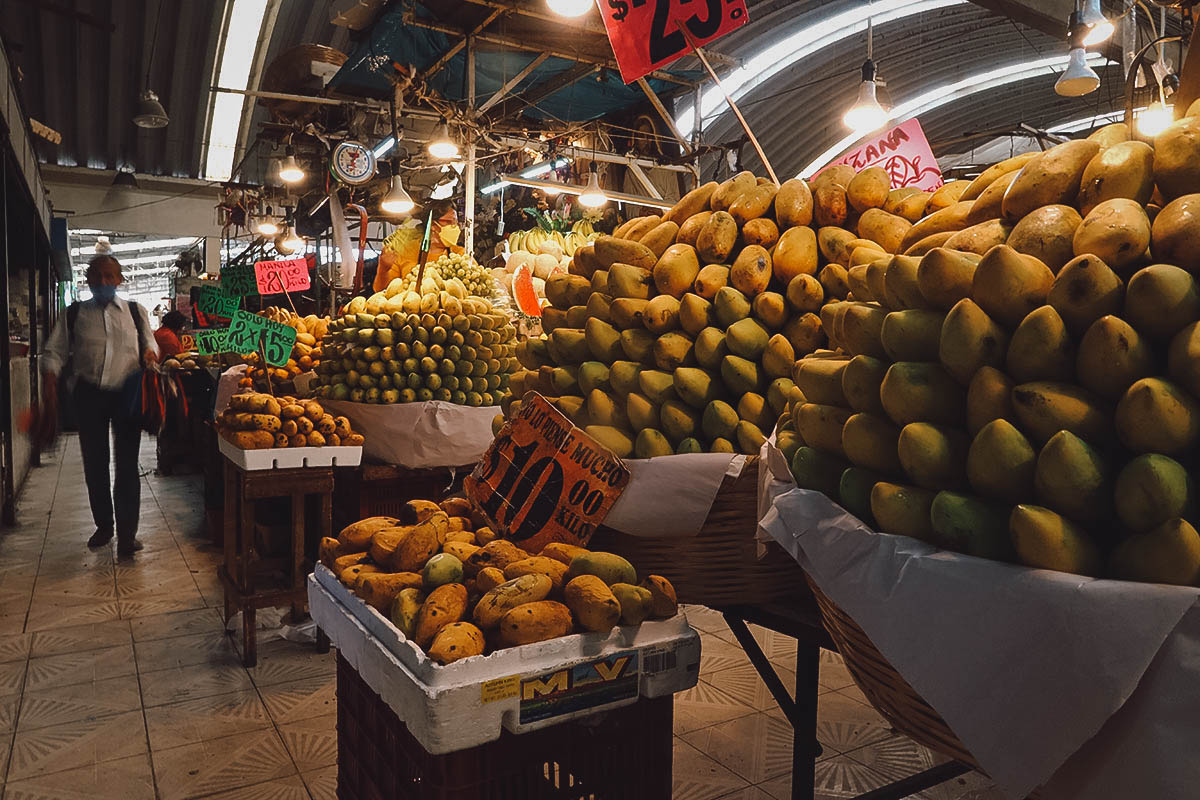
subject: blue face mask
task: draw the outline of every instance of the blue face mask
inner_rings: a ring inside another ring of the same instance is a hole
[[[93,296],[99,301],[103,303],[111,302],[116,296],[117,287],[113,285],[106,285],[103,284],[92,287]]]

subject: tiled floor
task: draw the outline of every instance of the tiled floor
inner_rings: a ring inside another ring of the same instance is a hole
[[[153,442],[144,442],[141,537],[147,548],[132,560],[116,560],[111,547],[94,553],[83,546],[91,527],[77,441],[71,436],[31,474],[22,494],[17,527],[0,531],[0,800],[191,798],[299,800],[334,797],[336,778],[334,659],[265,632],[260,637],[258,667],[243,669],[235,638],[224,634],[218,610],[222,596],[214,572],[220,555],[204,537],[202,484],[198,476],[160,477],[153,474]],[[689,616],[704,638],[701,682],[675,698],[675,797],[681,800],[765,800],[790,798],[791,729],[718,613],[701,610]],[[825,752],[817,765],[818,799],[850,797],[936,763],[934,754],[895,734],[863,698],[836,655],[823,652],[818,736]],[[971,774],[917,796],[937,800],[993,800],[999,796],[983,778]],[[795,645],[789,638],[759,628],[754,633],[786,684],[794,685]]]

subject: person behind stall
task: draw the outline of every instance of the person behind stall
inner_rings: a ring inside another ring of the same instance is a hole
[[[166,313],[162,319],[162,325],[155,332],[154,337],[158,346],[160,357],[164,359],[175,357],[183,351],[180,335],[186,323],[186,319],[182,313],[175,309]]]
[[[116,296],[116,289],[123,281],[120,262],[110,255],[98,255],[90,261],[85,275],[93,298],[72,304],[57,322],[43,352],[44,412],[47,419],[56,419],[58,406],[57,381],[65,366],[70,363],[68,382],[78,422],[79,437],[89,500],[96,529],[88,541],[88,547],[105,547],[114,536],[114,520],[119,555],[130,555],[143,547],[136,537],[140,505],[140,482],[138,458],[142,428],[124,404],[126,382],[139,376],[141,367],[158,360],[158,350],[144,307]],[[109,487],[110,429],[115,453],[115,483]]]

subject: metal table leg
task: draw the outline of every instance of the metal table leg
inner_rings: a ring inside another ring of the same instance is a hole
[[[794,625],[777,613],[759,613],[754,607],[737,607],[737,610],[722,611],[725,621],[793,728],[792,800],[812,800],[815,793],[815,761],[823,752],[816,735],[821,641],[828,647],[833,647],[824,632],[811,630],[811,625],[799,620]],[[971,766],[952,760],[857,796],[850,800],[901,800],[971,771]],[[766,628],[797,638],[796,696],[792,700],[773,666],[747,627],[747,618]]]

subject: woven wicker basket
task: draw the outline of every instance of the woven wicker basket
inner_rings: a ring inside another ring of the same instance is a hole
[[[836,644],[849,671],[868,700],[898,731],[928,748],[978,769],[977,762],[940,716],[904,679],[879,651],[855,621],[823,593],[812,579],[804,575],[820,609],[824,626]]]
[[[588,548],[617,553],[628,559],[641,574],[657,574],[668,578],[675,587],[680,602],[717,606],[769,603],[807,594],[803,573],[792,557],[772,542],[768,545],[765,556],[759,559],[756,539],[758,457],[750,457],[738,478],[726,476],[702,529],[694,537],[648,538],[629,535],[603,526],[591,538]]]

